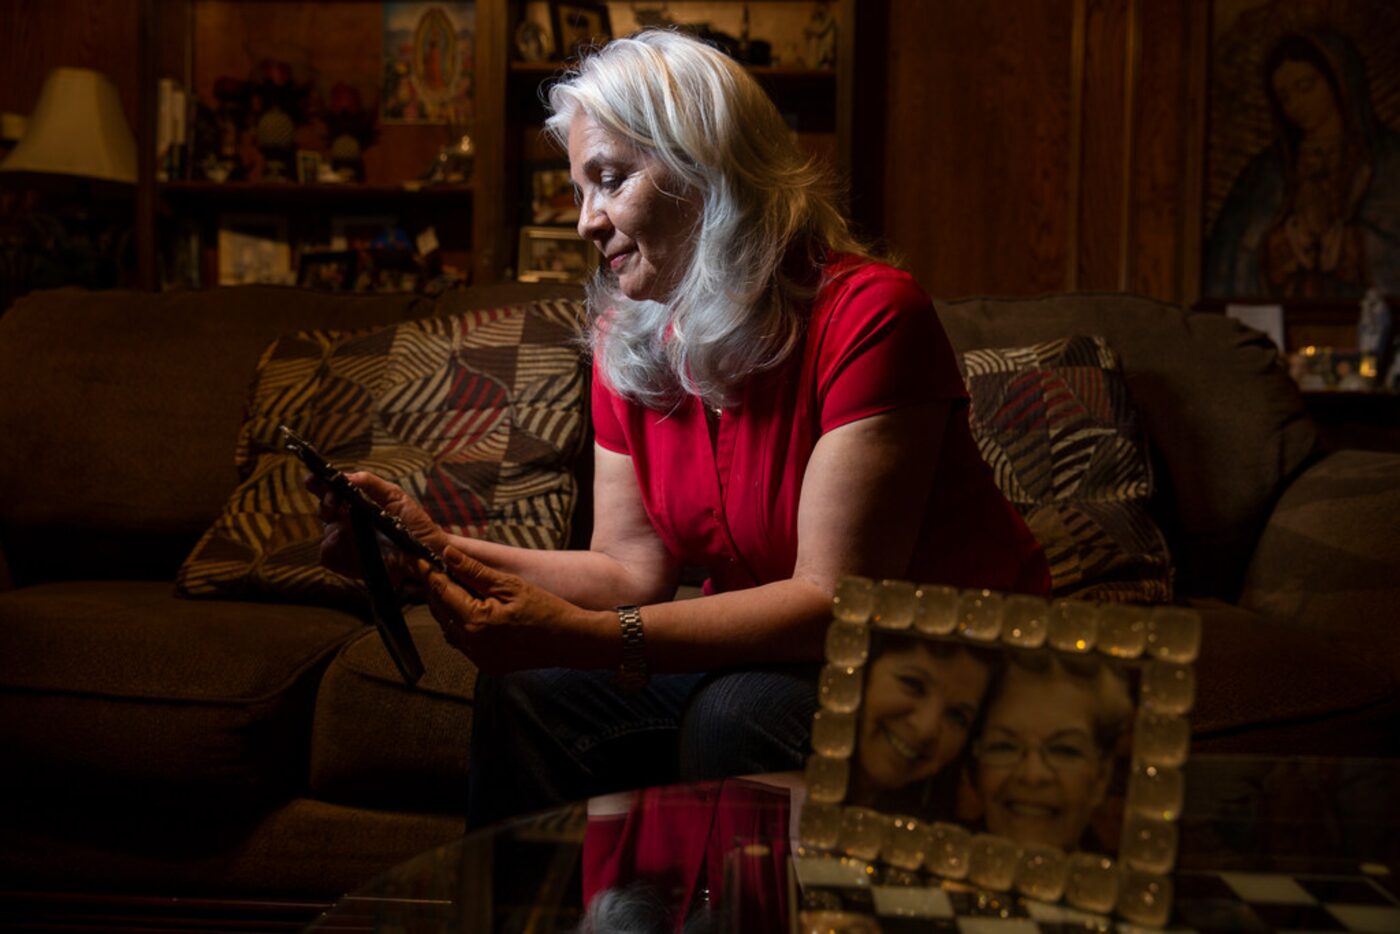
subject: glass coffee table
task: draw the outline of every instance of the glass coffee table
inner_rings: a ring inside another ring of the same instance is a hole
[[[656,788],[563,807],[486,828],[406,862],[341,899],[312,926],[315,931],[553,932],[558,931],[906,931],[1023,932],[1115,929],[1113,920],[952,882],[923,882],[942,891],[937,915],[912,918],[878,914],[870,899],[811,883],[804,869],[813,858],[797,843],[796,820],[804,795],[800,775],[776,775]],[[1189,761],[1171,928],[1203,932],[1276,930],[1400,932],[1400,761],[1201,755]]]

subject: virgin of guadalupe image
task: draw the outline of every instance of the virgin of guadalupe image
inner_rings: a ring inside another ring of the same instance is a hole
[[[435,7],[429,9],[422,17],[415,32],[414,43],[414,77],[420,98],[428,103],[430,112],[436,113],[454,93],[460,70],[455,30],[452,22],[442,9]]]
[[[1264,296],[1302,299],[1357,298],[1373,285],[1385,293],[1400,292],[1400,132],[1382,122],[1373,108],[1365,63],[1350,40],[1336,33],[1297,33],[1284,34],[1270,46],[1260,78],[1274,130],[1271,145],[1253,157],[1234,181],[1207,238],[1203,274],[1204,294],[1218,296]]]

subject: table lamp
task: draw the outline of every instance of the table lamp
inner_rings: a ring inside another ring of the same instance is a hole
[[[92,69],[61,67],[50,72],[45,81],[24,135],[0,166],[0,171],[14,171],[65,174],[131,184],[137,181],[137,158],[135,141],[125,119],[115,85],[104,75]]]

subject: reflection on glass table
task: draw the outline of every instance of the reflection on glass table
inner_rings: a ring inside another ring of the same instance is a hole
[[[487,828],[407,862],[339,901],[314,927],[319,931],[522,931],[757,932],[957,930],[959,918],[989,921],[1052,924],[1104,930],[1104,918],[905,870],[805,851],[797,841],[797,822],[805,795],[800,776],[778,775],[674,786],[598,798]],[[1400,760],[1346,760],[1202,755],[1189,762],[1171,928],[1202,932],[1275,929],[1400,931]]]

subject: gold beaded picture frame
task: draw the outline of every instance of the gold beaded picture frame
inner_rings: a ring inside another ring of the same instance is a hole
[[[816,876],[876,887],[874,904],[913,918],[946,879],[992,893],[1008,893],[1159,927],[1168,921],[1190,731],[1187,717],[1195,699],[1194,668],[1202,631],[1198,613],[1182,607],[1107,604],[850,577],[840,581],[834,602],[805,778],[807,793],[799,831],[803,848],[845,868],[817,870]]]

